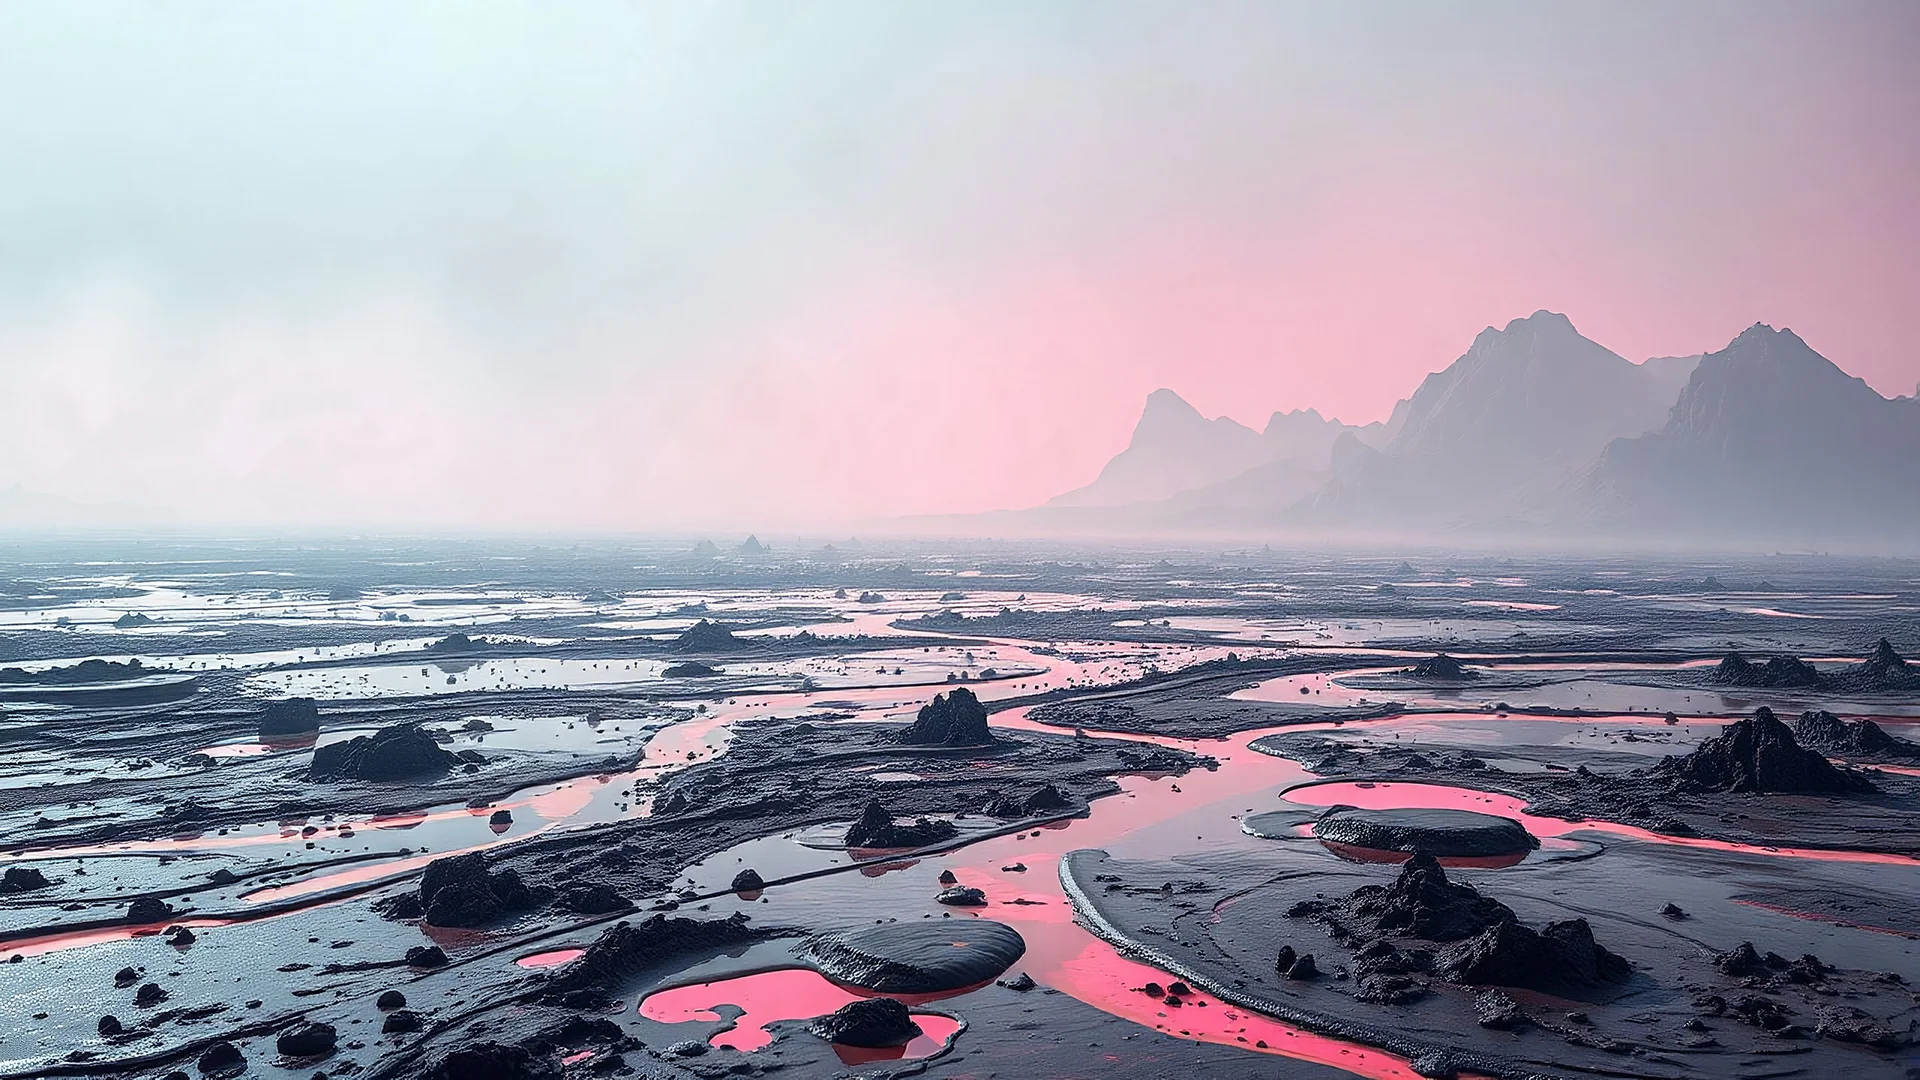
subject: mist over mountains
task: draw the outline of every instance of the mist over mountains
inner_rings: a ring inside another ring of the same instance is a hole
[[[1357,428],[1308,410],[1275,414],[1261,433],[1226,418],[1208,420],[1168,388],[1151,394],[1130,443],[1092,482],[1026,514],[1084,528],[1227,532],[1252,528],[1328,532],[1385,530],[1400,534],[1631,537],[1654,543],[1916,545],[1920,534],[1920,400],[1884,397],[1822,356],[1791,331],[1756,323],[1716,353],[1632,362],[1581,335],[1564,314],[1542,311],[1481,332],[1453,364],[1427,376],[1384,422]]]

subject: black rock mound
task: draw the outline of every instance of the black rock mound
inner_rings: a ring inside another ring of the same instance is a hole
[[[830,1014],[811,1021],[807,1030],[820,1037],[841,1045],[862,1048],[888,1048],[902,1046],[923,1033],[913,1021],[906,1005],[892,998],[873,998],[854,1001]]]
[[[50,887],[52,883],[38,868],[16,866],[7,868],[0,878],[0,895],[12,894],[33,891]]]
[[[423,916],[427,924],[444,927],[475,927],[536,906],[541,899],[522,882],[517,872],[509,869],[495,870],[489,868],[482,853],[473,852],[431,862],[423,873],[418,893]]]
[[[1586,919],[1578,919],[1549,923],[1539,932],[1514,922],[1503,922],[1441,951],[1435,958],[1434,972],[1449,981],[1472,985],[1518,986],[1545,989],[1568,985],[1583,986],[1626,980],[1631,974],[1631,964],[1597,944]]]
[[[1540,842],[1513,819],[1467,811],[1436,809],[1406,809],[1372,810],[1337,805],[1324,812],[1314,826],[1315,836],[1324,841],[1383,851],[1408,852],[1423,851],[1437,857],[1485,857],[1520,854],[1536,849]]]
[[[1845,722],[1830,712],[1820,710],[1803,712],[1793,729],[1798,743],[1825,753],[1869,757],[1910,758],[1920,757],[1920,744],[1893,737],[1871,720],[1862,718]]]
[[[835,982],[881,993],[902,994],[943,993],[988,982],[1002,975],[1025,953],[1025,940],[1010,926],[986,919],[877,924],[848,931],[826,931],[807,937],[795,951],[818,971]]]
[[[1450,881],[1431,853],[1416,852],[1390,886],[1366,885],[1341,900],[1305,900],[1288,911],[1289,917],[1314,917],[1353,948],[1358,997],[1383,1003],[1405,1003],[1426,993],[1411,976],[1430,975],[1466,985],[1521,986],[1547,990],[1622,981],[1631,974],[1631,964],[1597,944],[1584,918],[1552,923],[1539,932],[1521,924],[1514,912],[1471,886]],[[1402,949],[1392,940],[1410,938],[1447,945],[1442,950]]]
[[[669,678],[702,678],[713,677],[721,674],[720,670],[705,664],[695,661],[687,661],[669,666],[663,670],[663,676]]]
[[[1304,901],[1287,912],[1292,917],[1343,914],[1379,935],[1411,937],[1440,943],[1472,938],[1498,923],[1519,921],[1512,910],[1468,885],[1451,882],[1433,855],[1419,851],[1403,865],[1393,884],[1387,886],[1371,885],[1361,887],[1341,901]]]
[[[707,653],[736,651],[740,646],[740,642],[731,631],[723,625],[703,619],[679,635],[673,643],[673,649],[680,652]]]
[[[337,1042],[337,1032],[333,1025],[320,1022],[301,1022],[279,1034],[276,1040],[276,1050],[283,1055],[296,1058],[315,1057],[332,1052]]]
[[[1421,661],[1409,669],[1405,669],[1403,673],[1416,678],[1452,681],[1466,681],[1479,678],[1479,673],[1470,669],[1448,654],[1441,653]]]
[[[407,780],[445,773],[462,762],[460,757],[443,749],[429,734],[417,726],[405,725],[385,729],[373,735],[316,747],[308,778],[315,781],[349,779],[380,782]]]
[[[952,821],[922,817],[910,822],[898,822],[876,798],[869,801],[858,820],[848,829],[843,842],[848,848],[918,848],[952,839],[958,834],[958,828]]]
[[[557,970],[548,981],[546,994],[553,1000],[579,1009],[601,1005],[636,973],[661,967],[681,956],[722,948],[729,948],[753,941],[761,935],[748,926],[747,917],[740,912],[727,918],[703,920],[655,914],[638,923],[618,922],[600,935],[581,956]]]
[[[911,745],[960,747],[991,745],[997,741],[988,726],[987,710],[972,691],[965,688],[957,688],[945,695],[936,695],[932,702],[922,707],[912,725],[898,737],[900,742]]]
[[[537,1054],[524,1047],[492,1041],[482,1041],[451,1051],[429,1071],[423,1074],[427,1080],[543,1080],[560,1077],[562,1072],[557,1059],[548,1055]]]
[[[1023,799],[1008,795],[997,791],[988,793],[980,805],[982,813],[1001,819],[1016,819],[1043,816],[1073,809],[1077,805],[1053,784],[1049,783],[1043,785]]]
[[[1903,692],[1920,691],[1920,667],[1909,663],[1899,656],[1887,638],[1880,638],[1864,661],[1835,677],[1836,686],[1849,690],[1869,692]]]
[[[1751,717],[1727,725],[1720,734],[1684,757],[1666,757],[1654,769],[1655,774],[1667,778],[1678,791],[1698,792],[1849,794],[1873,790],[1871,784],[1858,774],[1834,767],[1822,754],[1799,746],[1792,729],[1777,719],[1769,708],[1762,707]]]
[[[1708,679],[1714,684],[1753,688],[1817,688],[1825,684],[1825,678],[1809,664],[1795,657],[1777,656],[1758,664],[1748,661],[1740,652],[1730,652],[1723,657]]]
[[[484,638],[473,638],[461,632],[454,632],[439,641],[427,646],[425,652],[440,655],[456,655],[486,650],[493,647],[493,643]]]
[[[317,733],[320,729],[320,717],[315,700],[309,697],[296,697],[268,703],[261,713],[259,721],[259,734],[264,739]]]

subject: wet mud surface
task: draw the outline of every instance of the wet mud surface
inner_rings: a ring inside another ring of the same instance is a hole
[[[9,958],[1,1076],[1115,1076],[1910,1076],[1914,1058],[1920,776],[1910,772],[1920,701],[1908,678],[1920,632],[1920,572],[1896,564],[1777,560],[1754,566],[1172,553],[852,549],[747,556],[655,549],[506,550],[187,544],[174,551],[14,547],[0,592],[0,954]]]

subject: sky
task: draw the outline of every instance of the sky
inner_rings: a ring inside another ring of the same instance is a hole
[[[1920,198],[1920,6],[1907,3],[1499,3],[1054,0],[763,2],[0,2],[0,510],[40,498],[215,525],[651,530],[804,525],[1031,505],[1088,481],[1124,443],[1147,393],[1162,386],[1257,428],[1271,411],[1312,406],[1355,424],[1377,419],[1487,327],[1548,307],[1629,359],[1712,351],[1757,320],[1788,328],[1890,397],[1920,383]]]

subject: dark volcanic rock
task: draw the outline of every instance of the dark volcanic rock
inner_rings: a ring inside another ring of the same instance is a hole
[[[404,1034],[420,1031],[424,1025],[424,1019],[421,1014],[412,1010],[402,1008],[391,1012],[384,1018],[381,1028],[383,1034]]]
[[[940,892],[935,898],[936,902],[950,906],[975,907],[986,906],[987,900],[985,893],[980,889],[972,887],[955,885]]]
[[[156,983],[149,982],[140,986],[135,995],[134,1002],[136,1006],[144,1008],[159,1004],[169,998],[169,993]]]
[[[1836,676],[1835,683],[1845,689],[1872,692],[1907,691],[1920,691],[1920,667],[1910,664],[1901,658],[1886,638],[1880,638],[1864,662]]]
[[[1385,851],[1424,852],[1437,857],[1468,856],[1494,856],[1523,853],[1537,848],[1540,844],[1521,824],[1508,818],[1472,812],[1438,809],[1369,810],[1337,805],[1324,812],[1314,826],[1315,835],[1322,840]]]
[[[905,1045],[923,1032],[913,1021],[906,1006],[893,998],[873,998],[857,1000],[824,1017],[817,1018],[809,1024],[809,1031],[820,1037],[842,1045],[866,1048],[885,1048]]]
[[[246,1059],[239,1049],[230,1042],[221,1041],[213,1044],[201,1055],[197,1062],[197,1067],[200,1073],[217,1076],[230,1075],[245,1069]]]
[[[1475,985],[1515,986],[1542,989],[1623,981],[1632,973],[1628,962],[1598,945],[1585,918],[1547,924],[1539,933],[1517,923],[1500,923],[1441,952],[1435,959],[1435,973],[1454,982]]]
[[[1303,901],[1287,913],[1292,916],[1324,916],[1343,913],[1380,934],[1414,937],[1439,943],[1474,937],[1494,925],[1518,921],[1512,910],[1468,885],[1452,883],[1433,856],[1420,851],[1405,863],[1392,886],[1367,885],[1359,888],[1342,901]]]
[[[672,646],[675,651],[699,653],[730,652],[740,649],[740,642],[731,631],[723,625],[703,619],[677,636]]]
[[[1025,940],[1010,926],[984,919],[877,924],[852,930],[819,932],[805,939],[795,952],[833,981],[881,993],[902,994],[943,993],[987,982],[1000,976],[1025,953]]]
[[[1549,924],[1539,933],[1521,924],[1512,910],[1467,885],[1451,882],[1432,855],[1420,851],[1409,860],[1391,886],[1366,885],[1339,901],[1312,900],[1296,904],[1288,915],[1317,917],[1331,929],[1341,926],[1350,937],[1355,927],[1364,927],[1366,943],[1357,948],[1352,959],[1362,1000],[1401,1004],[1416,999],[1425,991],[1412,977],[1429,973],[1456,983],[1554,989],[1620,981],[1632,972],[1626,961],[1597,945],[1584,918]],[[1451,945],[1435,954],[1424,950],[1401,950],[1389,938],[1412,938]]]
[[[731,888],[736,892],[758,891],[764,889],[766,884],[760,875],[752,868],[746,868],[736,874],[731,883]]]
[[[752,941],[760,935],[748,926],[745,914],[736,913],[728,918],[703,920],[655,914],[637,924],[622,921],[607,929],[580,956],[555,972],[548,983],[548,994],[558,1001],[583,1008],[596,1006],[633,975],[687,954],[703,950],[732,947]]]
[[[901,742],[912,745],[960,747],[990,745],[997,741],[988,727],[988,715],[984,706],[970,690],[962,687],[943,695],[936,695],[932,702],[921,708],[914,723],[898,737]]]
[[[112,1038],[124,1034],[124,1028],[121,1022],[117,1017],[110,1015],[104,1015],[97,1021],[97,1033],[104,1038]]]
[[[952,822],[940,819],[920,818],[910,823],[896,822],[883,804],[875,799],[868,801],[859,820],[850,827],[844,837],[844,844],[850,848],[917,848],[951,839],[958,834],[958,828]]]
[[[426,923],[446,927],[474,927],[535,906],[540,898],[523,883],[515,870],[490,870],[482,852],[472,853],[436,860],[427,866],[419,887],[419,894]]]
[[[483,650],[493,647],[493,643],[484,638],[471,638],[462,632],[455,632],[426,647],[425,652],[444,655],[454,655]]]
[[[631,903],[614,888],[604,883],[595,882],[570,887],[561,895],[560,904],[568,910],[583,914],[593,915],[610,913],[632,907]]]
[[[411,967],[432,969],[445,966],[449,961],[445,952],[437,945],[410,947],[405,954],[405,963]]]
[[[1791,729],[1777,719],[1769,708],[1762,707],[1751,717],[1726,725],[1721,735],[1707,741],[1686,757],[1662,759],[1653,772],[1670,780],[1680,790],[1698,792],[1849,793],[1873,790],[1862,776],[1836,768],[1819,752],[1800,747]]]
[[[314,751],[308,779],[319,781],[351,779],[370,781],[397,781],[444,773],[460,764],[460,758],[440,747],[429,734],[417,726],[403,725],[385,729],[375,734],[318,747]]]
[[[1752,663],[1738,652],[1728,652],[1709,676],[1709,681],[1721,685],[1755,688],[1818,688],[1826,682],[1816,669],[1796,657],[1778,656],[1770,658],[1761,664]]]
[[[1041,813],[1069,809],[1074,805],[1057,787],[1050,783],[1042,786],[1021,802],[1021,810],[1028,816],[1033,816]]]
[[[11,894],[32,891],[49,887],[52,883],[39,869],[31,867],[20,867],[16,866],[7,868],[0,880],[0,894]]]
[[[385,1011],[403,1008],[407,1005],[407,1000],[403,993],[396,989],[390,989],[379,995],[375,1002],[376,1008]]]
[[[337,1032],[333,1025],[319,1022],[302,1022],[283,1032],[276,1038],[276,1049],[280,1054],[290,1057],[314,1057],[329,1053],[334,1049],[337,1041]]]
[[[151,896],[143,896],[135,899],[128,906],[127,921],[137,923],[150,923],[163,921],[171,917],[174,912],[174,908],[159,898]]]
[[[1858,756],[1907,758],[1920,757],[1920,745],[1891,736],[1870,719],[1861,718],[1846,722],[1826,710],[1803,712],[1794,727],[1794,735],[1800,744],[1825,753]]]
[[[309,697],[295,697],[268,703],[261,713],[259,721],[259,733],[262,739],[316,733],[320,728],[320,718],[315,701]]]
[[[1443,652],[1421,661],[1403,673],[1417,678],[1453,681],[1464,681],[1480,678],[1479,673],[1472,671],[1456,659]]]
[[[705,664],[694,661],[686,661],[677,664],[671,665],[664,669],[663,676],[669,678],[700,678],[713,677],[721,674],[720,670]]]
[[[425,1075],[426,1080],[545,1080],[562,1075],[557,1061],[544,1055],[538,1055],[523,1047],[489,1041],[478,1043],[451,1051]]]

